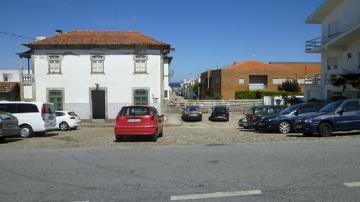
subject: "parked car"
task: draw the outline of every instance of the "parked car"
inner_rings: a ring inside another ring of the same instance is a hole
[[[0,104],[0,111],[2,111],[10,113],[18,119],[20,129],[19,134],[21,137],[26,138],[31,137],[35,133],[41,133],[57,129],[56,126],[56,119],[55,112],[53,104],[49,103],[39,102],[22,102],[2,101]]]
[[[158,111],[154,107],[148,106],[125,106],[127,107],[122,107],[120,111],[117,116],[115,124],[114,130],[116,141],[122,141],[123,137],[130,136],[147,136],[151,137],[153,141],[157,141],[157,138],[163,136],[163,130],[162,115],[159,115]]]
[[[311,116],[300,118],[296,121],[296,131],[301,132],[305,135],[313,135],[315,132],[324,137],[331,136],[333,131],[343,131],[360,130],[360,99],[353,99],[351,100],[345,100],[333,102],[327,105],[321,109],[318,113]]]
[[[324,103],[303,103],[299,104],[293,105],[287,108],[278,114],[266,117],[264,117],[259,121],[258,125],[258,129],[259,131],[278,132],[286,134],[291,132],[294,131],[295,125],[295,120],[302,117],[303,116],[308,116],[317,113],[324,105]]]
[[[186,106],[182,113],[182,117],[181,117],[183,121],[202,121],[202,114],[200,110],[200,107],[195,105],[189,105],[187,106]]]
[[[18,122],[17,118],[9,113],[5,112],[0,112],[0,140],[2,140],[6,138],[7,137],[17,135],[19,134],[19,130]]]
[[[248,124],[246,123],[247,121],[246,116],[244,116],[240,118],[238,122],[238,126],[241,127],[245,128],[246,129],[244,126],[244,125]]]
[[[56,118],[56,126],[59,130],[64,131],[71,129],[77,129],[80,125],[81,121],[80,118],[75,112],[71,111],[57,111],[55,112]]]
[[[247,111],[246,116],[246,120],[243,124],[243,127],[246,129],[253,128],[257,129],[258,126],[257,125],[261,118],[266,117],[280,113],[280,112],[286,108],[286,106],[267,106],[263,105],[265,106],[256,106],[252,107]]]
[[[219,106],[215,106],[212,110],[212,112],[210,116],[209,115],[209,120],[212,121],[229,121],[229,110],[227,106],[221,105],[217,105]]]

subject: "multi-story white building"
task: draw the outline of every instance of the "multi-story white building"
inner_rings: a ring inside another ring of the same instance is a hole
[[[127,105],[151,105],[156,107],[161,113],[163,101],[169,97],[169,82],[168,75],[171,59],[168,55],[170,51],[170,45],[156,40],[137,32],[97,31],[72,31],[68,32],[60,32],[50,38],[41,38],[26,45],[31,50],[20,55],[20,57],[28,57],[31,64],[31,73],[22,75],[21,94],[22,100],[53,102],[57,110],[67,110],[76,112],[84,119],[114,119],[122,106]]]
[[[321,53],[322,66],[321,71],[321,81],[316,79],[314,83],[305,87],[305,98],[308,99],[314,98],[321,99],[328,99],[334,96],[344,96],[350,98],[356,98],[360,97],[360,93],[359,89],[355,88],[351,85],[347,85],[344,91],[342,86],[336,87],[331,84],[330,79],[338,76],[347,74],[360,75],[360,0],[325,0],[325,2],[318,8],[306,19],[306,23],[311,24],[320,24],[322,27],[322,36],[318,38],[313,39],[306,42],[306,53]]]

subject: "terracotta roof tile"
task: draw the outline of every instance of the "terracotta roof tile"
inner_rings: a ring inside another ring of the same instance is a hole
[[[320,73],[321,66],[320,64],[308,63],[295,64],[291,63],[273,64],[266,63],[257,61],[247,61],[243,62],[235,63],[225,68],[226,70],[239,69],[237,68],[252,69],[261,69],[271,71],[280,71],[299,70],[304,70],[306,66],[307,70],[318,70]]]
[[[20,84],[17,82],[0,82],[0,93],[8,93],[10,92]]]
[[[138,32],[113,31],[68,31],[70,32],[65,32],[51,37],[40,40],[27,44],[27,46],[57,45],[150,45],[165,46],[169,46],[167,44],[144,35]]]

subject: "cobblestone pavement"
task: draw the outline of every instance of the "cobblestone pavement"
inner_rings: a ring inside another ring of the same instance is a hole
[[[15,138],[8,138],[0,143],[0,149],[4,148],[15,149],[44,149],[67,148],[98,147],[117,147],[121,148],[144,147],[151,147],[171,145],[206,144],[210,146],[212,145],[227,144],[257,142],[266,142],[289,141],[295,140],[300,141],[320,140],[325,138],[313,137],[304,137],[300,134],[295,133],[288,135],[273,133],[260,133],[253,130],[247,130],[241,129],[237,126],[237,122],[241,115],[232,114],[229,122],[209,122],[207,119],[208,114],[204,114],[203,122],[182,122],[178,125],[164,127],[164,137],[158,139],[158,142],[152,142],[143,138],[138,138],[119,143],[114,141],[113,127],[83,127],[77,130],[62,132],[53,132],[27,139]],[[336,136],[329,138],[360,138],[359,133],[349,133]],[[180,119],[180,115],[173,114],[172,121],[176,119]]]

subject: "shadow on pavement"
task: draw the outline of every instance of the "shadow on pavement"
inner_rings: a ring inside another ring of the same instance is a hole
[[[17,138],[19,137],[14,138],[10,137],[7,137],[7,138],[0,140],[0,145],[3,144],[12,143],[10,142],[15,142],[23,140],[22,138]]]

